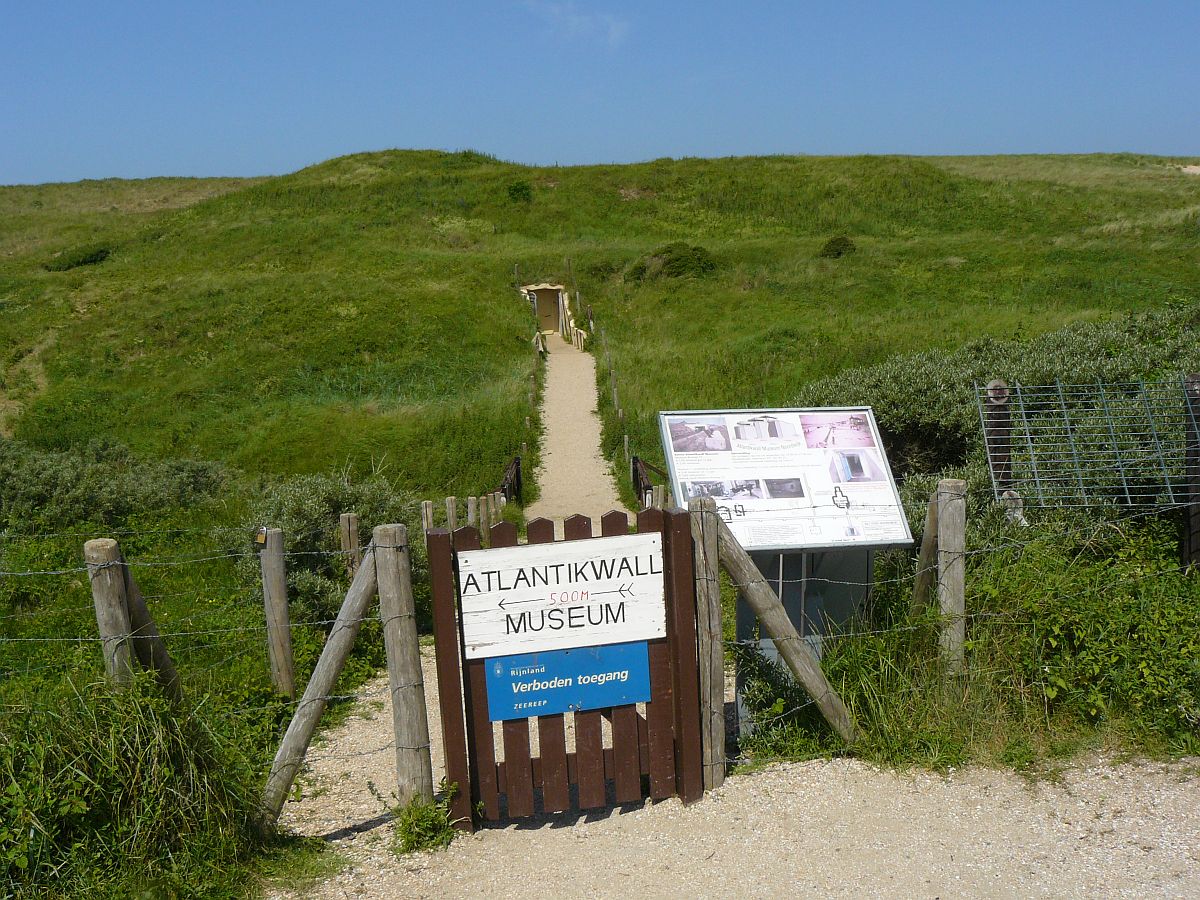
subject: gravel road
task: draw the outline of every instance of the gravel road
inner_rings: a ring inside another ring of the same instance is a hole
[[[1011,773],[971,767],[947,774],[883,771],[852,759],[783,764],[728,779],[722,788],[687,808],[674,799],[579,816],[562,815],[486,829],[455,841],[448,850],[397,858],[388,851],[391,831],[383,798],[395,785],[387,686],[385,677],[366,685],[357,714],[326,734],[310,753],[301,799],[287,803],[281,824],[301,833],[325,837],[350,860],[344,872],[305,891],[267,893],[277,898],[318,898],[682,896],[718,897],[819,895],[905,897],[1200,897],[1200,758],[1165,764],[1091,759],[1052,781],[1031,782]],[[443,774],[432,653],[425,654],[436,779]]]

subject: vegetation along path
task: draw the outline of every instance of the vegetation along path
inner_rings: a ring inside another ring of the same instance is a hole
[[[542,462],[536,476],[541,498],[526,509],[527,516],[554,519],[557,537],[563,537],[563,518],[577,513],[589,516],[598,532],[600,517],[608,511],[623,508],[610,469],[601,451],[601,424],[596,412],[597,399],[595,358],[566,342],[557,332],[547,335],[548,358],[542,412],[544,427]]]

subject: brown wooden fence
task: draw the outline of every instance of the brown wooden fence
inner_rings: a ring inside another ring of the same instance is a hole
[[[464,659],[455,574],[455,552],[481,548],[480,532],[471,527],[427,533],[434,612],[436,654],[447,779],[459,786],[451,810],[461,828],[472,830],[476,808],[486,820],[579,809],[678,796],[689,803],[703,794],[696,605],[691,526],[688,514],[681,510],[646,509],[637,515],[637,532],[662,532],[667,623],[665,638],[648,642],[651,698],[640,711],[638,704],[572,713],[575,751],[568,750],[566,713],[493,723],[488,716],[485,659]],[[592,521],[578,514],[565,520],[565,540],[592,539]],[[511,547],[517,544],[517,530],[511,522],[490,526],[490,547]],[[615,511],[602,516],[600,537],[629,533],[628,515]],[[529,543],[554,542],[553,522],[536,518],[527,524]],[[500,726],[504,760],[495,758],[496,724]],[[536,728],[538,756],[531,754],[531,728]],[[604,746],[604,720],[610,723],[611,740]]]

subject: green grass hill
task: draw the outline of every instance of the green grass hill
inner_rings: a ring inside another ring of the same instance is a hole
[[[1200,179],[1180,172],[1181,160],[1134,156],[952,158],[796,157],[661,160],[635,165],[532,169],[477,154],[395,151],[339,158],[287,176],[253,181],[161,179],[0,188],[0,352],[4,360],[3,409],[10,433],[45,448],[65,448],[99,436],[117,440],[144,454],[218,459],[252,471],[282,473],[385,465],[391,478],[416,489],[462,493],[483,489],[522,440],[528,402],[530,317],[512,289],[514,264],[523,279],[571,277],[607,330],[622,384],[623,405],[645,424],[658,408],[783,403],[807,381],[902,353],[984,337],[1024,336],[1196,294],[1200,273],[1197,239]],[[644,267],[658,248],[674,241],[703,248],[712,266],[693,275]],[[847,237],[850,253],[821,255],[827,241]]]

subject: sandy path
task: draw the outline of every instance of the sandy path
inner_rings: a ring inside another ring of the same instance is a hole
[[[344,873],[297,892],[266,892],[276,898],[634,897],[855,896],[914,897],[1197,897],[1200,892],[1200,759],[1169,764],[1092,761],[1066,772],[1060,780],[1031,783],[1012,773],[971,768],[948,775],[883,771],[853,760],[779,764],[757,773],[735,776],[700,802],[684,808],[676,799],[584,815],[563,815],[486,829],[455,841],[448,850],[397,858],[387,849],[392,836],[383,798],[395,787],[386,678],[365,686],[358,713],[329,733],[310,753],[301,799],[286,804],[282,824],[300,832],[327,838],[350,862]],[[431,650],[424,653],[436,779],[444,773]]]
[[[546,336],[549,352],[542,414],[544,429],[540,465],[535,476],[540,489],[540,499],[525,509],[527,518],[541,517],[554,519],[557,537],[562,538],[563,518],[580,512],[592,519],[594,532],[599,534],[599,519],[607,511],[623,508],[608,464],[601,453],[601,424],[597,414],[596,369],[594,356],[577,349],[554,332]]]

